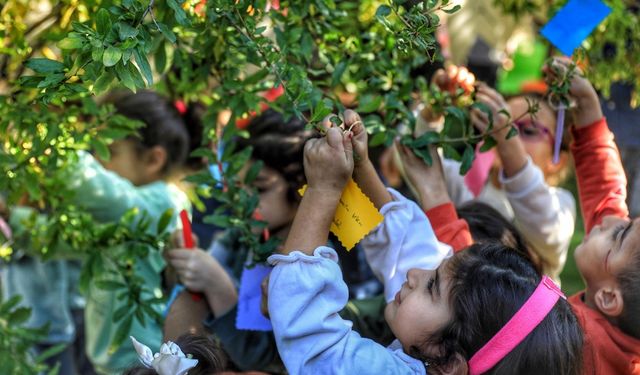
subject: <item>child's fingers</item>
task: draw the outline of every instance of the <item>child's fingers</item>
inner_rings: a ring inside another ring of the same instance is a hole
[[[330,128],[327,132],[326,137],[326,141],[329,146],[337,150],[342,151],[344,150],[343,135],[341,131],[335,128]]]
[[[349,109],[344,112],[344,123],[346,129],[351,131],[355,134],[360,134],[364,128],[360,117],[358,113]]]
[[[334,114],[330,114],[326,116],[325,117],[320,124],[325,130],[327,130],[333,127],[332,118],[336,117],[336,115]]]

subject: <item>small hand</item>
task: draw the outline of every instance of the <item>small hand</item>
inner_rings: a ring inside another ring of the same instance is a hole
[[[353,136],[351,132],[347,131],[343,133],[337,128],[333,127],[328,129],[325,137],[312,139],[308,140],[304,148],[304,167],[307,180],[308,188],[333,192],[341,194],[345,185],[352,174],[354,165],[353,154],[353,148],[351,140]]]
[[[603,116],[597,93],[592,85],[585,77],[581,69],[575,66],[575,71],[571,79],[571,85],[569,91],[570,95],[576,100],[577,107],[574,110],[576,114],[575,119],[577,126],[585,126],[600,120]],[[553,58],[551,62],[543,67],[543,71],[548,85],[561,81],[564,77],[572,61],[562,58]]]
[[[229,277],[218,261],[205,251],[201,249],[190,249],[178,248],[167,251],[168,262],[174,267],[181,283],[189,290],[195,292],[206,292],[208,288],[215,288],[223,282],[226,282]]]
[[[430,153],[432,160],[432,165],[428,166],[422,159],[415,155],[411,149],[397,142],[395,144],[403,166],[405,176],[409,184],[419,197],[422,208],[426,211],[439,205],[449,202],[450,200],[445,182],[444,173],[440,158],[435,147],[430,146]]]
[[[431,80],[431,84],[437,86],[441,91],[445,91],[454,96],[459,87],[467,94],[473,92],[475,81],[475,76],[465,67],[459,67],[451,64],[446,71],[443,69],[438,69],[434,74]],[[420,114],[423,119],[429,122],[434,122],[440,119],[442,115],[441,113],[435,113],[433,109],[430,106],[426,105],[423,109]]]
[[[356,168],[367,163],[368,161],[368,136],[364,125],[358,113],[352,110],[346,110],[343,114],[344,122],[338,126],[343,132],[350,132],[353,134],[352,143],[354,154],[354,167]],[[333,114],[326,117],[321,124],[324,129],[329,129],[337,126],[331,121],[337,117]]]
[[[480,84],[476,93],[476,102],[482,103],[488,107],[492,114],[493,126],[492,135],[497,142],[504,142],[510,129],[509,125],[511,118],[508,105],[502,96],[495,90],[484,84]],[[488,114],[479,109],[475,108],[470,112],[472,124],[480,131],[484,133],[488,130],[490,122]]]

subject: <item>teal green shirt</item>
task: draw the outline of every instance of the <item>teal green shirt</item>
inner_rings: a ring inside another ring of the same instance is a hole
[[[89,211],[97,219],[104,222],[119,220],[124,213],[132,208],[137,207],[141,213],[145,212],[155,221],[168,209],[173,209],[176,214],[168,230],[172,230],[178,227],[177,215],[180,211],[190,206],[186,195],[175,186],[159,181],[142,186],[135,186],[129,181],[105,169],[89,154],[82,152],[79,155],[79,166],[75,177],[71,184],[76,193],[77,202]],[[126,341],[114,352],[109,352],[109,345],[119,326],[113,322],[113,314],[123,303],[115,297],[118,293],[90,287],[87,299],[85,313],[86,335],[86,346],[87,354],[98,372],[108,374],[120,374],[123,370],[137,363],[137,354],[131,345]],[[144,279],[148,288],[156,295],[161,295],[162,270],[166,266],[160,251],[150,251],[147,257],[139,260],[135,266],[136,273]],[[149,346],[155,353],[162,342],[162,327],[155,322],[147,320],[144,328],[135,318],[129,334]],[[164,306],[158,305],[153,307],[159,312],[164,311]],[[149,227],[155,229],[155,222]]]

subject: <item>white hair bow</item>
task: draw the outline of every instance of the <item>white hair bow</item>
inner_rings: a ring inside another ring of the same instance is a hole
[[[194,368],[198,364],[198,360],[186,357],[177,344],[170,341],[161,345],[159,353],[153,354],[150,348],[143,344],[137,341],[134,337],[130,336],[132,342],[139,357],[140,362],[147,368],[153,368],[160,375],[186,375],[190,369]]]

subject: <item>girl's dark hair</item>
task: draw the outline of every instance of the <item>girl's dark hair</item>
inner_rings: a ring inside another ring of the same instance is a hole
[[[434,367],[446,365],[458,354],[468,360],[492,338],[513,316],[533,293],[541,279],[529,261],[516,252],[500,243],[478,243],[457,254],[445,265],[447,274],[451,275],[449,298],[452,315],[450,322],[438,332],[430,336],[425,345],[434,345],[440,349],[436,356],[418,356]],[[513,350],[486,374],[532,374],[577,375],[581,372],[583,338],[581,329],[567,300],[560,299],[540,324]],[[417,348],[412,348],[415,354],[423,353]]]
[[[253,160],[259,160],[282,175],[288,184],[287,197],[289,202],[294,203],[300,200],[297,190],[304,184],[305,179],[303,163],[303,155],[304,145],[308,139],[312,137],[313,132],[305,129],[305,122],[294,117],[286,121],[282,114],[272,109],[268,109],[260,115],[251,120],[247,128],[250,135],[248,139],[242,138],[238,139],[238,146],[242,148],[250,146],[253,148],[252,156]]]
[[[189,375],[209,375],[221,372],[225,370],[227,365],[227,359],[226,355],[219,345],[209,338],[205,336],[192,334],[186,334],[179,337],[175,342],[180,348],[185,355],[189,355],[198,360],[197,366],[189,371]],[[136,366],[125,371],[122,375],[158,375],[154,369],[150,369],[143,366]]]
[[[201,108],[195,105],[187,108],[185,114],[180,114],[175,106],[171,101],[152,91],[143,90],[136,93],[121,91],[112,93],[106,98],[106,102],[114,105],[118,114],[143,122],[144,126],[137,129],[139,137],[133,137],[129,139],[136,141],[140,151],[159,145],[167,151],[167,162],[163,170],[166,175],[176,168],[182,167],[186,162],[191,151],[200,145],[202,138],[202,124],[200,120]],[[190,165],[196,162],[190,159]]]
[[[617,277],[622,292],[622,296],[624,303],[623,311],[618,318],[618,325],[623,332],[635,338],[640,339],[640,324],[637,322],[640,315],[640,246],[633,249],[632,259],[627,266]]]
[[[473,239],[475,243],[488,242],[500,242],[505,246],[513,249],[532,263],[539,274],[543,273],[541,261],[532,251],[524,238],[515,226],[490,205],[476,200],[471,200],[456,208],[459,217],[467,222]]]

